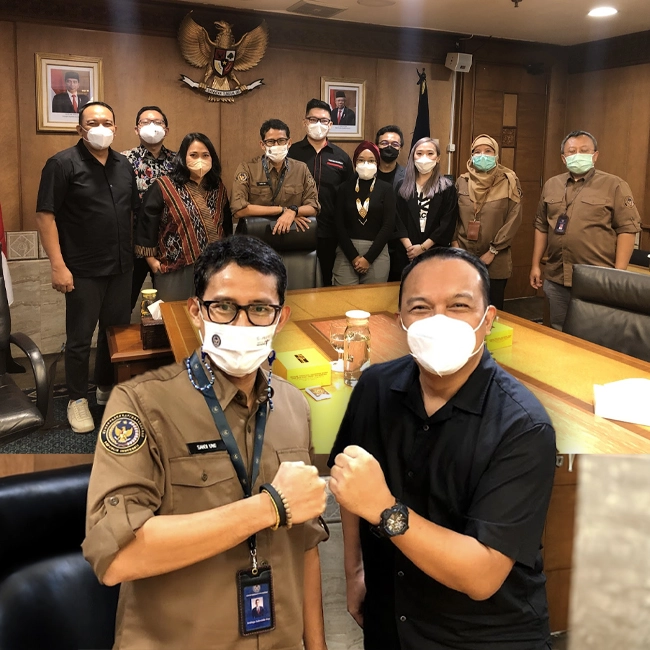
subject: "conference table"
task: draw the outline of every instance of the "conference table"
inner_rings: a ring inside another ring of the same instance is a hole
[[[558,453],[563,454],[650,454],[650,427],[601,418],[594,414],[593,386],[630,378],[650,378],[650,364],[510,314],[499,311],[497,317],[499,322],[514,329],[512,345],[492,352],[494,359],[534,393],[547,410],[556,430]],[[399,283],[288,291],[286,302],[291,308],[291,319],[276,336],[274,346],[277,352],[315,348],[329,359],[337,358],[328,337],[330,321],[345,321],[345,311],[360,308],[371,313],[371,364],[393,359],[408,353],[406,335],[396,319]],[[332,397],[319,402],[307,397],[311,408],[314,449],[321,464],[332,445],[352,389],[344,384],[342,373],[332,372],[332,384],[325,387]],[[181,361],[200,345],[198,334],[189,317],[185,302],[162,304],[162,315],[175,359]]]

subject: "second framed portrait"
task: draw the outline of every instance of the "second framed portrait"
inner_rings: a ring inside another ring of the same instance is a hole
[[[330,140],[363,140],[365,109],[365,80],[321,77],[321,99],[329,104],[332,110],[332,126],[329,133]]]
[[[103,100],[102,58],[80,56],[36,53],[35,58],[36,71],[37,127],[40,132],[73,132],[78,122],[78,113],[88,102]]]

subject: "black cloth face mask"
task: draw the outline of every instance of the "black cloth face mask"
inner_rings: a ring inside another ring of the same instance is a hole
[[[385,162],[392,162],[398,158],[399,154],[399,150],[392,146],[388,146],[380,149],[380,155],[381,159]]]

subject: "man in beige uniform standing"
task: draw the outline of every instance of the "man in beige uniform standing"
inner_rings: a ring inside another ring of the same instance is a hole
[[[239,235],[211,244],[197,261],[195,275],[196,298],[188,299],[189,312],[204,344],[187,361],[150,372],[115,387],[108,403],[98,441],[88,495],[87,534],[82,550],[103,584],[121,584],[114,650],[258,650],[267,649],[305,650],[325,650],[318,543],[328,537],[316,518],[325,508],[324,482],[310,462],[309,404],[296,388],[259,368],[272,353],[272,337],[289,319],[289,308],[283,305],[287,276],[278,254],[260,240]],[[254,601],[261,600],[264,616],[253,616]]]
[[[594,168],[598,155],[597,141],[589,132],[573,131],[564,138],[561,147],[561,157],[569,172],[550,178],[544,186],[534,222],[535,235],[530,282],[534,289],[542,288],[549,299],[551,326],[561,331],[564,323],[571,293],[573,264],[586,264],[621,269],[627,268],[634,246],[636,233],[640,231],[640,219],[629,185],[622,179]],[[548,257],[542,283],[541,259],[548,249]]]
[[[309,228],[309,217],[316,216],[320,210],[316,184],[306,164],[300,161],[286,158],[291,144],[289,127],[279,119],[271,119],[264,122],[260,130],[260,147],[265,153],[249,162],[242,162],[237,169],[230,203],[233,216],[237,219],[245,217],[265,217],[275,220],[273,234],[282,234],[288,232],[295,221],[297,230],[304,231]]]

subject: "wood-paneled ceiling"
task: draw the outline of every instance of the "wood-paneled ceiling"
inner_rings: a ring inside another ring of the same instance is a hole
[[[361,4],[356,0],[307,0],[314,4],[346,8],[334,20],[452,32],[561,45],[570,45],[643,31],[650,30],[650,0],[519,0],[519,7],[515,8],[512,0],[393,0],[394,4],[387,6],[369,6]],[[291,15],[286,11],[297,0],[202,0],[202,4],[272,12]],[[617,15],[607,18],[594,18],[586,16],[590,10],[601,6],[612,6],[619,10]],[[381,0],[360,0],[369,4],[381,4]],[[193,3],[197,0],[183,0]]]

